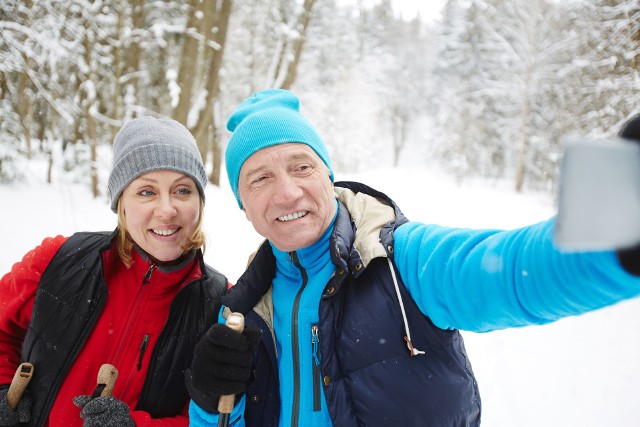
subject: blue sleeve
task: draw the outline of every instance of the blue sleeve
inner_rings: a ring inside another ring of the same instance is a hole
[[[614,251],[579,253],[563,253],[553,246],[554,219],[514,230],[477,230],[454,228],[410,222],[399,227],[394,234],[394,260],[402,279],[421,310],[441,329],[457,329],[481,332],[521,326],[549,323],[565,316],[581,314],[640,294],[640,277],[632,276],[621,267]]]
[[[191,401],[189,407],[189,427],[218,427],[219,414],[210,413],[201,408],[193,401]],[[236,404],[229,416],[229,426],[233,425],[235,427],[244,427],[245,425],[244,414],[246,399],[244,395]]]

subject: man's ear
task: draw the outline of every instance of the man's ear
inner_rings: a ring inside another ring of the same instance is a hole
[[[252,222],[247,211],[244,207],[244,203],[242,209],[243,213],[244,211],[245,216],[249,222]]]

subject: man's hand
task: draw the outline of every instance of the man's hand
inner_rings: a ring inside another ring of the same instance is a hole
[[[25,423],[31,421],[31,399],[27,391],[25,392],[19,402],[15,410],[11,409],[9,406],[7,398],[7,392],[10,386],[6,385],[4,386],[0,386],[0,427],[10,427],[17,426],[21,423]]]
[[[262,333],[258,328],[247,328],[241,333],[235,331],[223,324],[214,324],[205,334],[195,348],[191,369],[186,371],[185,378],[187,389],[192,399],[203,409],[212,413],[217,413],[217,406],[220,396],[227,395],[236,395],[244,393],[252,380],[256,349],[261,337]]]
[[[92,396],[82,395],[74,398],[73,402],[77,407],[81,409],[80,416],[83,420],[84,427],[135,427],[135,424],[130,415],[128,406],[123,402],[113,397],[108,396],[92,398]]]

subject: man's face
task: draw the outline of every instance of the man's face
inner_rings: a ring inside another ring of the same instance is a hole
[[[288,252],[309,246],[317,241],[330,225],[336,210],[332,183],[329,174],[329,170],[312,148],[304,144],[296,143],[287,143],[265,148],[255,153],[246,160],[241,169],[239,179],[239,195],[247,218],[258,233],[267,239],[280,250]]]

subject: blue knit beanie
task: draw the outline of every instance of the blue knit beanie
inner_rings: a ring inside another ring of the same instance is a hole
[[[227,128],[232,133],[226,152],[226,168],[231,188],[241,209],[242,205],[239,197],[238,186],[240,171],[244,162],[253,154],[261,149],[276,145],[293,142],[305,144],[312,148],[322,160],[329,170],[331,182],[334,177],[327,148],[316,130],[308,120],[300,114],[300,102],[297,96],[287,90],[277,89],[269,89],[254,93],[237,107],[230,117],[227,123]]]
[[[113,165],[108,182],[108,188],[111,199],[111,208],[113,212],[117,212],[117,204],[123,190],[135,179],[149,172],[159,170],[173,170],[184,174],[192,178],[195,182],[201,198],[205,198],[204,189],[207,183],[207,177],[201,156],[194,138],[187,128],[175,120],[165,117],[158,118],[147,116],[134,119],[126,123],[120,130],[116,136],[113,148]]]

